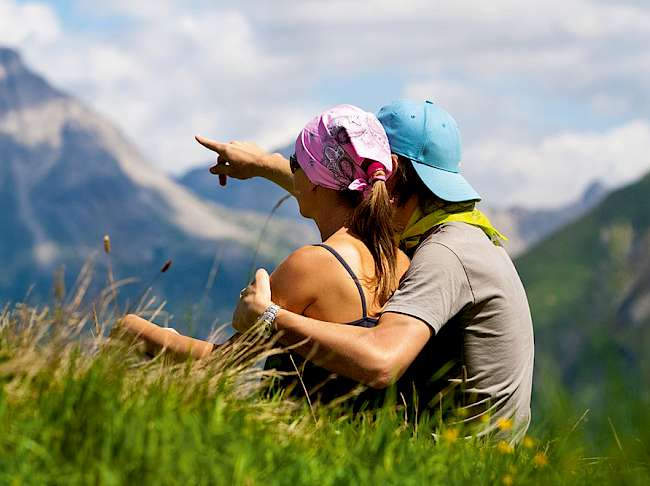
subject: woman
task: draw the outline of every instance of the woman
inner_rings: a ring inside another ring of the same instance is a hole
[[[391,177],[393,167],[389,145],[384,129],[374,115],[351,105],[340,105],[326,111],[309,122],[297,137],[294,154],[290,159],[294,183],[294,194],[298,201],[301,214],[314,220],[320,231],[322,244],[300,248],[287,257],[271,275],[272,300],[285,309],[321,320],[367,327],[375,325],[382,307],[396,288],[409,263],[408,259],[397,247],[397,241],[393,226],[393,209],[385,181]],[[340,378],[329,379],[330,372],[285,353],[266,365],[286,371],[299,370],[304,387],[317,399],[327,401],[350,391],[356,383]],[[130,314],[123,321],[124,328],[151,343],[165,347],[182,355],[187,354],[200,358],[208,355],[213,350],[213,344],[172,333]],[[282,387],[290,386],[289,382],[283,380]]]

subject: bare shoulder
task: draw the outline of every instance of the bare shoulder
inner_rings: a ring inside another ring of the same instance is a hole
[[[319,284],[327,273],[322,271],[330,262],[327,254],[323,249],[316,246],[304,246],[294,251],[278,265],[271,275],[271,288],[273,301],[285,308],[294,312],[301,313],[318,298],[320,288]]]
[[[281,262],[273,273],[274,276],[279,271],[285,272],[288,271],[298,274],[306,272],[309,273],[318,268],[317,265],[321,264],[329,260],[328,254],[323,248],[313,245],[308,245],[299,248],[294,251]]]

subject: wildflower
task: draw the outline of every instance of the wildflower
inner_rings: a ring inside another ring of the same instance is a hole
[[[514,447],[510,444],[508,442],[501,440],[497,445],[497,449],[503,454],[510,454],[514,452]]]
[[[105,234],[103,238],[103,242],[104,250],[106,254],[110,254],[111,250],[111,245],[110,238],[108,234]]]
[[[453,428],[449,428],[444,431],[443,437],[448,443],[452,443],[456,441],[459,435],[458,429]]]
[[[499,418],[497,421],[497,425],[500,430],[504,431],[508,431],[512,429],[513,424],[512,419],[503,418]]]
[[[507,474],[502,477],[502,483],[506,486],[512,486],[514,482],[514,479],[512,475],[511,474]]]
[[[464,418],[468,416],[468,410],[464,408],[459,408],[455,410],[455,412],[456,416],[460,418]]]
[[[490,415],[486,413],[480,416],[480,421],[485,424],[487,424],[490,420]]]
[[[522,444],[525,448],[530,449],[534,448],[535,444],[535,440],[531,437],[527,436],[525,437],[524,438]]]
[[[533,462],[536,467],[540,467],[540,468],[545,466],[548,465],[549,461],[547,455],[543,452],[537,452],[533,458]]]

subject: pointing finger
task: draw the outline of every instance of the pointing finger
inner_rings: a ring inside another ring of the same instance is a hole
[[[213,151],[218,153],[222,153],[225,149],[227,145],[226,144],[197,135],[195,138],[196,141],[205,147]]]

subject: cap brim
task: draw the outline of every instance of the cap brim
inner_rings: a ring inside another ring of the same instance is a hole
[[[451,202],[480,201],[481,197],[461,174],[447,171],[439,169],[420,163],[414,161],[413,166],[416,172],[427,187],[438,197],[443,200]]]

